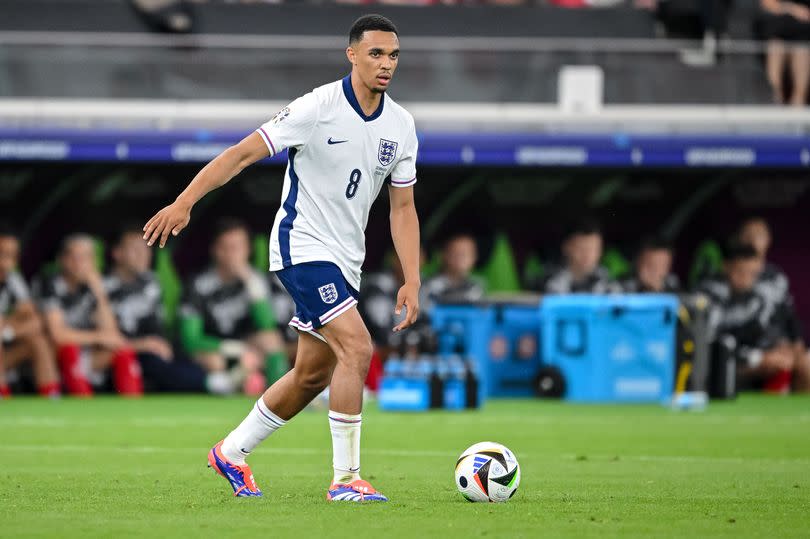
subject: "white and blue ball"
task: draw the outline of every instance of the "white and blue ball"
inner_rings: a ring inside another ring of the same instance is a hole
[[[482,442],[473,445],[462,453],[457,462],[455,472],[455,478],[456,486],[463,497],[471,502],[505,502],[512,498],[516,492],[520,482],[520,469],[515,455],[507,448],[500,444],[492,442]]]

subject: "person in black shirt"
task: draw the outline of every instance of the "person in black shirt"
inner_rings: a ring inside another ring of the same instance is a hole
[[[584,219],[572,226],[566,235],[562,245],[562,251],[565,261],[565,266],[554,271],[546,278],[540,290],[548,294],[590,293],[595,294],[621,293],[620,285],[612,279],[605,268],[599,265],[603,252],[603,237],[601,227],[596,221],[589,219]]]
[[[642,243],[635,260],[635,275],[621,282],[621,289],[627,293],[670,293],[675,294],[680,291],[680,284],[677,276],[671,272],[673,261],[673,250],[671,244],[663,240],[655,238],[647,238]]]
[[[138,360],[142,368],[147,389],[175,392],[207,392],[227,394],[234,392],[234,380],[225,372],[207,374],[198,364],[176,358],[173,348],[166,336],[160,286],[154,274],[150,270],[152,253],[142,238],[142,231],[139,226],[123,227],[111,253],[114,264],[112,270],[104,279],[105,288],[119,327],[131,347],[136,351]]]
[[[60,387],[54,354],[48,340],[24,278],[16,269],[19,257],[20,243],[14,231],[5,225],[0,226],[0,398],[10,396],[10,388],[6,382],[5,369],[14,369],[23,362],[30,361],[38,391],[42,396],[55,397],[60,396]]]
[[[421,312],[429,316],[431,310],[437,303],[460,302],[470,302],[480,300],[485,292],[484,282],[470,274],[476,264],[478,255],[477,246],[474,238],[467,234],[459,234],[449,238],[446,242],[442,252],[442,268],[440,273],[428,279],[423,283],[420,295]]]
[[[247,394],[261,394],[269,382],[274,382],[288,370],[288,361],[271,306],[267,280],[249,265],[250,246],[247,226],[237,219],[223,219],[217,225],[211,252],[214,264],[190,281],[185,288],[181,311],[181,337],[186,350],[208,373],[227,370],[229,360],[237,360],[247,374],[244,389]]]
[[[723,276],[706,279],[698,289],[709,296],[716,308],[719,319],[716,324],[718,335],[730,335],[736,343],[736,355],[739,363],[738,378],[740,388],[759,388],[779,392],[788,390],[792,379],[796,391],[806,391],[810,388],[807,383],[810,373],[807,362],[798,362],[782,321],[784,305],[776,305],[757,291],[757,283],[763,268],[763,262],[755,249],[747,244],[734,243],[726,249]]]
[[[111,309],[101,276],[96,268],[93,238],[85,235],[77,234],[67,237],[63,242],[59,256],[59,270],[56,274],[42,276],[36,283],[35,293],[44,316],[47,328],[56,346],[63,384],[68,392],[76,395],[89,396],[93,394],[93,386],[104,386],[106,373],[110,370],[113,385],[117,392],[127,395],[140,395],[143,391],[141,371],[134,352],[119,329],[114,314]]]
[[[773,304],[777,310],[783,313],[784,317],[781,321],[784,325],[784,331],[795,347],[797,356],[805,355],[807,351],[801,323],[795,310],[788,277],[778,266],[768,261],[768,255],[772,242],[772,234],[767,221],[760,217],[755,217],[745,220],[741,225],[737,235],[738,241],[752,246],[756,251],[763,265],[763,269],[755,285],[756,291]]]

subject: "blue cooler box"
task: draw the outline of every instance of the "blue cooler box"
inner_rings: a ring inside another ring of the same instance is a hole
[[[543,363],[560,368],[565,379],[567,400],[593,402],[658,402],[670,399],[673,391],[675,360],[675,347],[678,301],[674,295],[644,295],[598,296],[587,295],[546,296],[541,303]]]
[[[439,336],[439,351],[443,354],[459,353],[475,361],[479,378],[479,401],[483,403],[484,397],[513,397],[530,396],[534,395],[533,382],[540,368],[540,312],[536,305],[489,304],[485,305],[437,305],[430,314],[432,326]]]

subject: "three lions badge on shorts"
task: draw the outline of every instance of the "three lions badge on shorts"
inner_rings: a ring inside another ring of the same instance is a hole
[[[324,303],[329,304],[335,303],[338,298],[338,293],[334,283],[330,283],[320,287],[318,289],[320,296]]]

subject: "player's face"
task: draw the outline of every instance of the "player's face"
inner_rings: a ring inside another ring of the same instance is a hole
[[[762,270],[762,262],[757,258],[732,261],[726,267],[726,271],[730,285],[735,292],[747,292],[753,289]]]
[[[116,259],[116,263],[120,265],[127,271],[139,274],[146,272],[151,267],[152,253],[140,235],[134,234],[126,234],[122,239],[114,254]]]
[[[769,249],[771,242],[771,235],[767,224],[762,221],[757,220],[747,223],[740,232],[740,241],[753,247],[760,256],[764,257]]]
[[[246,231],[242,229],[235,229],[224,233],[217,240],[213,248],[213,256],[216,266],[226,273],[236,275],[240,274],[242,270],[249,265],[249,259],[250,251],[248,235]]]
[[[664,288],[665,281],[671,270],[672,262],[672,253],[666,249],[651,249],[643,252],[640,256],[637,265],[638,278],[645,287],[651,290],[659,291]]]
[[[379,31],[365,31],[361,40],[351,45],[347,50],[347,55],[361,83],[373,92],[382,93],[387,90],[397,66],[399,54],[399,43],[397,35],[393,32]]]
[[[593,272],[597,267],[602,256],[603,242],[600,234],[580,234],[572,237],[566,241],[564,248],[564,253],[569,266],[571,270],[577,273],[585,274]]]
[[[462,237],[454,240],[446,246],[445,255],[445,265],[449,274],[457,276],[468,276],[476,263],[477,255],[477,248],[475,243],[472,238],[466,237]]]
[[[9,236],[2,236],[0,239],[0,281],[5,281],[11,272],[16,268],[19,255],[19,243],[16,238]]]
[[[68,245],[60,259],[60,263],[63,271],[69,278],[79,282],[84,282],[87,278],[89,274],[95,270],[94,248],[92,242],[83,240],[77,240]]]

